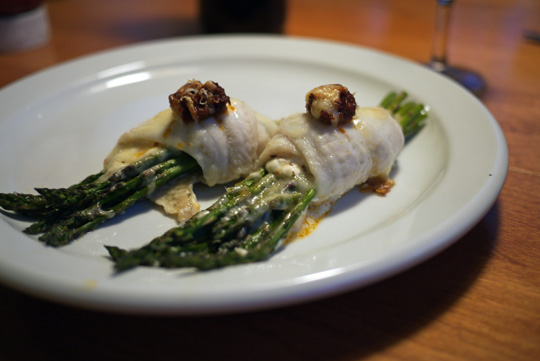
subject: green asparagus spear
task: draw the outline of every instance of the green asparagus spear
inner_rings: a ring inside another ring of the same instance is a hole
[[[178,152],[164,149],[157,152],[119,170],[112,175],[105,181],[97,182],[104,172],[102,172],[89,176],[79,183],[66,188],[59,188],[55,189],[47,188],[35,188],[39,195],[18,193],[0,193],[0,207],[32,218],[41,219],[52,215],[58,217],[58,211],[70,211],[74,209],[79,209],[93,202],[95,197],[99,196],[101,193],[120,181],[132,178],[146,169],[150,167],[163,162],[174,157],[190,158],[188,156]]]
[[[403,91],[398,93],[394,92],[391,92],[381,101],[380,106],[390,111],[402,128],[405,138],[408,139],[418,132],[424,126],[424,120],[427,118],[428,110],[426,106],[422,104],[411,102],[403,103],[408,94]]]
[[[178,151],[164,149],[133,163],[117,171],[104,181],[99,181],[103,173],[97,173],[68,188],[36,188],[37,195],[20,193],[0,194],[0,207],[38,220],[23,231],[30,234],[44,234],[38,239],[51,246],[60,246],[68,243],[94,229],[103,222],[122,212],[137,201],[143,198],[156,188],[185,173],[201,171],[195,160],[188,155]]]
[[[116,187],[104,196],[96,203],[85,209],[76,212],[62,219],[51,225],[44,235],[40,237],[40,240],[51,246],[61,246],[66,244],[86,233],[96,228],[100,224],[122,212],[139,200],[148,195],[152,190],[157,188],[180,175],[185,173],[198,167],[197,163],[192,159],[188,162],[179,163],[178,159],[171,159],[163,163],[159,164],[144,171],[134,178]]]
[[[316,193],[315,189],[298,187],[302,182],[294,177],[290,179],[280,178],[273,174],[267,174],[264,169],[260,169],[241,183],[231,188],[211,207],[202,211],[179,227],[173,228],[143,247],[129,251],[113,246],[106,246],[118,272],[127,270],[137,266],[148,266],[169,268],[190,267],[205,270],[267,259],[275,250],[310,203]],[[405,92],[389,94],[381,103],[381,107],[390,111],[402,127],[405,136],[409,137],[421,128],[427,115],[426,109],[422,104],[410,103],[402,103],[407,96]]]

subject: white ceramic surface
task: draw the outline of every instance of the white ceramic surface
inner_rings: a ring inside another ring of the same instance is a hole
[[[342,83],[355,93],[359,105],[374,106],[389,90],[406,90],[412,98],[431,107],[428,125],[406,145],[392,174],[397,184],[385,198],[354,190],[345,195],[313,233],[287,246],[268,261],[207,272],[141,268],[115,276],[103,244],[116,245],[129,248],[144,244],[174,226],[174,222],[149,203],[144,202],[68,246],[58,249],[46,247],[20,231],[30,223],[0,212],[0,282],[24,292],[67,304],[108,311],[162,314],[208,314],[262,309],[308,301],[372,283],[402,271],[432,256],[457,240],[482,218],[496,199],[507,175],[508,157],[505,139],[495,119],[477,99],[453,82],[415,63],[363,47],[309,39],[266,36],[217,36],[176,39],[131,46],[81,58],[24,78],[0,91],[0,168],[0,192],[31,192],[34,186],[51,187],[67,186],[100,169],[102,161],[122,133],[168,106],[167,96],[190,78],[217,81],[231,96],[245,100],[258,111],[276,119],[304,110],[304,93],[316,86],[328,83]],[[223,189],[196,188],[203,205],[209,205]]]

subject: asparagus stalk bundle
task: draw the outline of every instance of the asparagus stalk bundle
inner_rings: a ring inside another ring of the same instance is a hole
[[[16,193],[0,194],[0,207],[37,220],[23,231],[29,234],[43,234],[38,238],[48,245],[55,247],[65,245],[84,234],[96,228],[100,224],[123,212],[129,207],[169,181],[187,173],[201,171],[195,160],[185,153],[164,149],[144,158],[117,171],[105,180],[100,180],[102,172],[89,176],[79,183],[67,188],[36,188],[37,195],[32,194]]]
[[[269,166],[261,168],[234,186],[227,188],[226,193],[207,209],[200,212],[180,226],[173,228],[141,248],[130,250],[125,250],[115,246],[106,246],[117,271],[123,271],[139,266],[146,266],[170,268],[190,267],[205,270],[245,263],[255,262],[267,259],[280,245],[296,222],[301,217],[317,195],[317,190],[304,171],[290,172],[286,174],[274,171],[268,171]],[[390,112],[403,131],[405,137],[409,137],[420,129],[427,115],[426,108],[421,104],[403,101],[407,96],[405,92],[388,94],[379,105]],[[340,97],[337,115],[333,116],[330,111],[321,111],[320,116],[323,122],[339,124],[354,115],[355,101],[351,111],[350,99]]]

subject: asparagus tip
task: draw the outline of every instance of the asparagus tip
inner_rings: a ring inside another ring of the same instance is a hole
[[[109,246],[105,245],[105,247],[109,253],[109,254],[113,261],[117,261],[123,256],[127,253],[127,251],[118,247],[114,246]]]

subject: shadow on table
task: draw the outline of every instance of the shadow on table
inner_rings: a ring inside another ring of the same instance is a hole
[[[37,300],[4,288],[0,288],[0,359],[21,360],[60,360],[64,359],[91,360],[282,360],[338,360],[365,357],[389,347],[415,333],[434,321],[454,304],[469,289],[483,269],[492,252],[498,226],[498,208],[497,203],[482,221],[458,242],[442,253],[414,268],[390,279],[362,289],[315,302],[274,310],[234,315],[206,317],[151,317],[116,315],[75,309]]]

